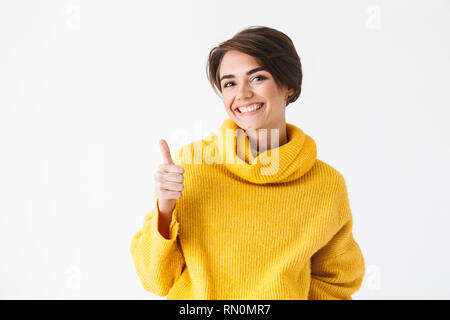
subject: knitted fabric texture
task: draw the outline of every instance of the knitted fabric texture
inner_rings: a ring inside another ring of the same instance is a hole
[[[172,216],[169,238],[163,237],[158,230],[158,199],[155,187],[155,204],[144,220],[142,228],[133,236],[130,249],[138,277],[146,290],[169,299],[226,299],[230,300],[247,299],[352,300],[351,295],[360,288],[365,271],[363,255],[352,233],[353,220],[345,181],[341,173],[316,157],[317,153],[315,141],[295,125],[286,123],[287,142],[279,147],[252,154],[248,137],[240,133],[237,125],[229,117],[222,124],[218,135],[211,133],[206,138],[184,145],[173,154],[174,163],[184,167],[184,188],[181,199],[177,200]]]

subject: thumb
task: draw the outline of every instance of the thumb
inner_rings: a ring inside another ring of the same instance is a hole
[[[160,147],[163,160],[164,163],[169,164],[174,164],[174,163],[171,156],[169,147],[167,143],[164,139],[161,139],[160,142]]]

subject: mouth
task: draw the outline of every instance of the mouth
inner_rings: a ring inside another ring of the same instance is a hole
[[[265,103],[261,103],[261,106],[255,110],[247,112],[241,112],[238,107],[235,111],[240,117],[247,117],[256,115],[260,113],[265,107]]]

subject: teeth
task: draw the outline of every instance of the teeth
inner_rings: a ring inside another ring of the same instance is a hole
[[[252,106],[238,108],[241,113],[249,112],[254,111],[260,108],[261,106],[262,108],[262,103],[258,104],[256,104],[250,105]]]

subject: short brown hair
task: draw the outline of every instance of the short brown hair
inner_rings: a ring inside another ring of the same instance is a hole
[[[286,105],[295,101],[300,97],[303,74],[300,60],[292,40],[284,33],[275,29],[263,26],[251,26],[235,34],[232,38],[221,43],[210,51],[207,62],[206,71],[208,79],[214,90],[222,92],[219,76],[219,67],[223,57],[228,50],[236,50],[255,57],[271,74],[279,87],[283,85],[287,85],[288,89],[294,89],[294,93],[288,97]]]

